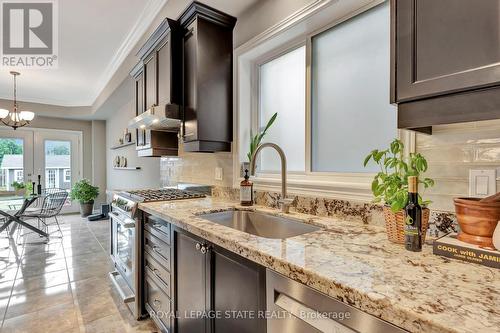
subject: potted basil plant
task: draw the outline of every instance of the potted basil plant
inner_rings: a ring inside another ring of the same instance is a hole
[[[75,200],[79,201],[80,205],[80,212],[82,217],[89,216],[93,211],[94,200],[96,199],[99,194],[99,188],[92,185],[88,179],[82,179],[74,184],[71,190],[70,195],[71,200]]]
[[[371,162],[375,163],[380,167],[380,171],[375,175],[371,185],[371,189],[374,196],[374,202],[380,202],[384,204],[384,214],[389,240],[398,243],[404,243],[404,209],[408,202],[408,176],[417,176],[419,184],[425,189],[434,186],[433,179],[421,177],[421,175],[428,170],[428,164],[424,156],[419,153],[412,153],[407,157],[404,156],[404,144],[399,139],[395,139],[390,145],[388,149],[382,150],[376,149],[370,152],[363,162],[365,167]],[[427,206],[431,201],[424,200],[419,192],[418,198],[420,205],[423,207],[422,230],[424,236],[428,226],[430,212]]]

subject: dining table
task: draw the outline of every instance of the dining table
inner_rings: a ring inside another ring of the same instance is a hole
[[[31,194],[23,196],[12,196],[0,197],[0,203],[4,202],[4,205],[0,205],[0,214],[6,220],[0,227],[0,233],[6,229],[11,223],[16,223],[44,237],[48,237],[47,233],[22,220],[20,218],[24,213],[35,201],[39,200],[44,197],[44,194]],[[6,203],[8,208],[13,208],[19,205],[21,207],[18,209],[10,209],[6,210],[2,209]]]

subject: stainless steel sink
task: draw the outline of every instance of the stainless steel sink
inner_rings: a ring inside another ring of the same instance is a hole
[[[234,210],[200,215],[199,217],[210,221],[219,224],[241,231],[261,237],[275,239],[281,239],[288,238],[320,230],[321,228],[286,218],[257,212]]]

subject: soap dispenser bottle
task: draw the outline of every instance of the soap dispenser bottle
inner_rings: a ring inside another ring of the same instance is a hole
[[[249,180],[248,169],[245,169],[245,173],[244,180],[241,181],[240,186],[240,204],[243,206],[252,206],[253,204],[253,183]]]

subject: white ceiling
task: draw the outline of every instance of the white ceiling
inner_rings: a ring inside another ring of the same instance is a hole
[[[179,3],[179,8],[183,8],[189,4],[189,0],[59,0],[59,69],[37,70],[20,69],[21,75],[18,79],[18,99],[22,101],[65,106],[91,106],[99,94],[148,28],[167,1]],[[203,2],[232,15],[237,16],[256,0],[204,0]],[[7,68],[0,68],[0,98],[12,99],[12,78]],[[180,13],[172,13],[171,17],[176,18]]]

